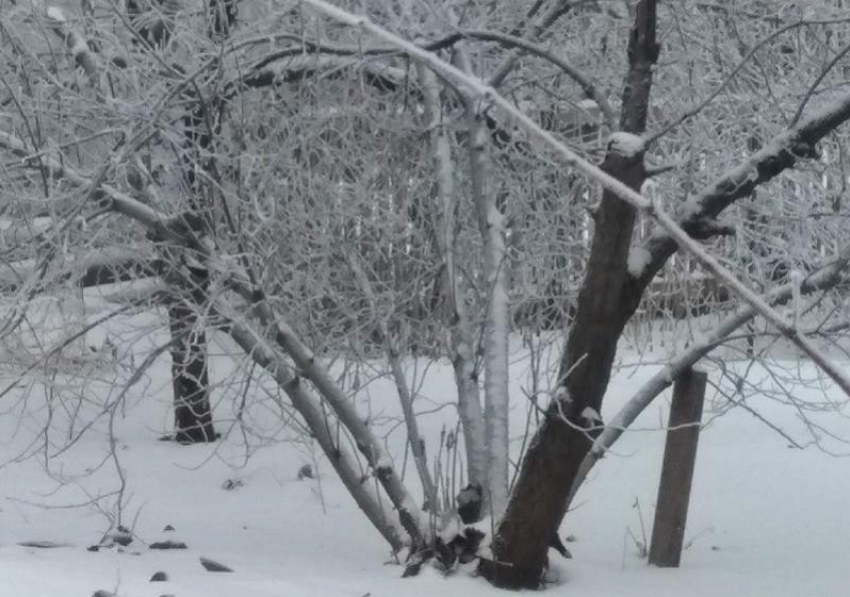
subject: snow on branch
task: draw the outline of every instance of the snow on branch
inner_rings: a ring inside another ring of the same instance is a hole
[[[97,87],[99,79],[99,62],[96,55],[90,46],[87,39],[70,24],[62,9],[51,6],[43,11],[46,17],[45,22],[65,43],[76,65],[82,67],[92,87]],[[37,7],[41,4],[34,1],[32,6]]]
[[[609,152],[618,154],[626,159],[635,158],[645,151],[645,145],[643,139],[637,135],[625,132],[615,132],[609,136],[607,148]]]
[[[336,383],[326,368],[308,346],[302,342],[285,320],[272,310],[266,301],[257,299],[259,289],[250,282],[246,272],[225,267],[220,256],[215,255],[205,244],[197,244],[194,248],[201,252],[217,271],[227,276],[227,286],[245,299],[265,326],[274,330],[274,341],[293,361],[319,392],[353,436],[356,444],[367,460],[397,511],[401,524],[415,543],[419,543],[426,532],[423,513],[403,484],[395,467],[387,465],[384,448],[369,426],[363,422],[353,403]],[[31,156],[22,140],[0,130],[0,146],[27,160],[35,162],[35,166],[48,169],[58,176],[63,176],[77,186],[87,188],[89,196],[101,196],[110,201],[114,210],[138,222],[161,237],[185,244],[191,240],[174,233],[166,216],[103,182],[105,168],[98,177],[88,178],[64,166],[61,160],[41,155]],[[128,144],[120,159],[125,159],[126,153],[132,150],[132,144]],[[250,356],[256,360],[261,358],[252,351]]]
[[[815,145],[826,135],[850,119],[850,95],[846,95],[823,107],[791,129],[779,134],[746,161],[717,178],[700,193],[690,200],[678,222],[678,227],[694,238],[706,238],[715,234],[720,229],[707,224],[714,221],[719,214],[735,201],[750,196],[756,187],[771,180],[785,170],[793,167],[798,159],[814,157]],[[652,260],[648,268],[642,273],[641,282],[647,283],[678,248],[678,244],[663,227],[651,235],[644,244],[644,248],[652,254]]]
[[[328,55],[304,54],[299,47],[299,56],[285,56],[278,53],[260,61],[247,73],[226,85],[226,95],[230,95],[232,90],[241,86],[259,88],[285,83],[297,82],[308,78],[318,73],[327,73],[354,68],[359,69],[374,86],[390,90],[403,86],[407,74],[403,69],[375,61],[363,62],[362,58],[339,55]]]
[[[632,247],[628,255],[627,268],[630,275],[637,278],[641,276],[651,261],[651,254],[644,247]]]
[[[367,32],[397,47],[466,91],[470,96],[494,105],[511,115],[527,133],[549,147],[568,165],[576,169],[637,209],[652,217],[669,238],[671,255],[678,245],[689,253],[732,291],[757,311],[781,333],[813,360],[850,397],[850,376],[830,361],[813,343],[790,326],[782,315],[740,281],[655,202],[637,192],[580,156],[557,139],[482,80],[464,72],[411,42],[386,30],[365,17],[357,16],[321,0],[303,0],[305,4],[332,19]],[[716,182],[711,193],[703,196],[688,218],[699,220],[701,214],[715,216],[736,199],[749,195],[758,184],[772,178],[795,163],[797,158],[812,156],[815,143],[850,117],[850,94],[847,94],[775,139],[749,162]],[[653,263],[644,270],[644,276],[654,276],[656,263],[653,251]]]
[[[699,342],[689,347],[671,360],[633,395],[625,405],[610,421],[594,443],[581,465],[573,485],[570,500],[597,461],[604,455],[654,399],[673,383],[676,377],[710,353],[730,335],[757,315],[757,310],[751,306],[744,306],[735,313],[725,318]],[[831,288],[843,280],[844,273],[850,264],[850,243],[842,249],[837,259],[801,280],[793,281],[775,289],[765,296],[765,301],[772,305],[783,304],[801,294],[806,295]]]

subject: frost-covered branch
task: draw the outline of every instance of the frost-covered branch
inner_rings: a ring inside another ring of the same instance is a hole
[[[779,136],[749,162],[718,181],[690,207],[682,225],[676,222],[654,202],[603,171],[564,145],[489,85],[363,17],[359,17],[320,0],[304,0],[305,4],[335,20],[361,29],[397,46],[445,77],[454,81],[479,100],[492,103],[511,115],[526,132],[549,147],[568,165],[577,169],[637,209],[649,214],[664,232],[654,234],[649,249],[654,256],[644,284],[648,283],[661,264],[656,264],[656,255],[663,256],[662,263],[679,247],[685,250],[723,282],[733,292],[753,307],[824,370],[846,394],[850,396],[850,377],[832,363],[806,338],[800,335],[788,325],[784,318],[741,282],[702,247],[687,231],[688,223],[694,224],[705,216],[715,216],[735,200],[750,194],[757,185],[772,178],[795,163],[797,158],[811,155],[818,140],[850,118],[850,96],[843,97],[808,118],[797,127]],[[635,150],[629,142],[629,151]]]
[[[173,241],[179,246],[188,246],[204,255],[211,270],[224,274],[229,288],[237,292],[251,305],[265,327],[272,330],[273,339],[293,360],[303,376],[311,381],[350,432],[399,513],[402,524],[415,544],[421,543],[423,530],[421,510],[404,486],[391,460],[375,435],[362,420],[350,399],[337,384],[313,352],[299,339],[290,326],[263,301],[256,300],[264,294],[250,282],[247,274],[228,266],[210,252],[210,247],[193,237],[179,234],[174,227],[168,225],[171,220],[150,207],[98,180],[88,178],[63,165],[58,159],[41,156],[36,158],[41,166],[79,186],[90,189],[89,194],[109,200],[115,211],[138,222],[153,232],[156,237]],[[0,145],[19,155],[27,156],[24,143],[12,135],[0,131]]]
[[[378,300],[370,281],[353,251],[345,250],[346,258],[355,280],[369,303],[372,317],[377,323],[377,329],[386,350],[391,372],[398,394],[407,431],[408,441],[417,471],[430,507],[429,511],[433,514],[440,512],[437,488],[428,467],[425,445],[420,433],[417,419],[413,407],[413,400],[398,349],[393,343],[393,338],[388,323],[388,315],[381,313],[378,304]]]
[[[606,425],[604,430],[595,440],[593,446],[585,458],[573,485],[570,502],[594,465],[605,454],[655,398],[671,385],[680,374],[717,348],[728,336],[754,318],[759,312],[752,306],[745,306],[723,320],[699,341],[672,359],[640,389]],[[774,305],[786,303],[798,293],[806,295],[827,290],[842,282],[850,260],[850,245],[846,245],[836,260],[808,276],[805,280],[789,283],[775,289],[765,296],[765,302]]]
[[[556,0],[534,25],[527,27],[524,37],[530,43],[536,42],[547,29],[577,6],[587,2],[587,0],[572,1],[568,0]],[[525,48],[515,49],[498,67],[490,77],[488,82],[493,88],[498,88],[514,68],[521,57]]]
[[[731,83],[741,71],[745,65],[751,62],[758,51],[778,37],[792,30],[811,25],[830,25],[847,23],[850,19],[841,18],[839,19],[809,20],[801,20],[781,27],[772,32],[751,47],[747,53],[717,87],[713,92],[699,103],[655,131],[646,135],[647,146],[651,144],[700,113],[728,88]],[[803,104],[801,105],[798,113],[793,120],[793,124],[798,121],[802,113]]]
[[[92,87],[97,89],[100,68],[98,59],[88,40],[70,24],[63,10],[54,6],[43,8],[38,0],[33,0],[33,9],[39,9],[45,15],[45,22],[65,43],[73,59],[75,64],[82,67]]]
[[[720,213],[737,200],[750,196],[758,186],[773,179],[785,170],[794,166],[798,159],[813,157],[816,144],[825,136],[850,119],[850,95],[845,95],[819,109],[789,130],[781,133],[743,163],[720,176],[694,197],[690,199],[677,223],[677,227],[695,238],[704,238],[706,222],[716,220]],[[667,227],[660,227],[642,245],[652,256],[647,268],[637,277],[640,284],[647,284],[679,246]],[[713,232],[708,229],[709,237]]]
[[[571,79],[578,84],[587,98],[596,102],[603,114],[606,126],[612,131],[616,129],[617,121],[616,114],[607,97],[601,91],[598,83],[592,80],[589,76],[573,65],[547,48],[522,38],[499,32],[479,30],[464,30],[453,35],[458,39],[472,39],[497,42],[505,46],[518,48],[530,54],[554,64]],[[497,87],[491,79],[490,85]]]
[[[233,314],[230,306],[222,305],[217,314],[225,319],[224,328],[240,347],[258,364],[267,370],[290,399],[294,407],[304,419],[308,427],[342,481],[366,516],[390,544],[395,552],[405,547],[404,532],[392,518],[388,516],[374,487],[361,472],[355,456],[341,443],[336,441],[332,435],[319,401],[293,371],[288,363],[267,340]]]
[[[351,434],[358,448],[374,471],[396,509],[402,525],[415,545],[420,545],[426,532],[421,509],[405,487],[391,459],[375,434],[357,411],[353,402],[344,392],[318,357],[295,333],[291,326],[263,300],[257,300],[259,289],[238,285],[235,289],[252,305],[252,310],[266,329],[275,343],[292,359],[300,375],[310,381]]]

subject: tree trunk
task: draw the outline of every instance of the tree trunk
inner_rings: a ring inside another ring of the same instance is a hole
[[[203,322],[194,308],[179,303],[169,308],[170,327],[172,336],[177,341],[171,353],[172,359],[172,381],[174,397],[175,440],[182,444],[202,443],[215,441],[216,436],[212,420],[206,352],[206,341]]]
[[[592,444],[593,432],[614,361],[617,343],[625,324],[637,307],[643,287],[629,283],[628,256],[636,214],[634,208],[606,189],[595,218],[595,230],[586,276],[579,296],[576,317],[560,367],[558,391],[547,409],[546,418],[529,447],[507,509],[492,543],[493,560],[481,560],[480,571],[495,585],[507,588],[536,588],[547,563],[547,550],[562,521],[573,480]],[[655,40],[656,0],[641,0],[636,7],[635,24],[631,32],[628,51],[630,67],[625,82],[620,126],[627,134],[644,131],[652,79],[652,65],[658,56],[658,46]],[[646,177],[643,162],[643,151],[634,151],[611,140],[602,169],[635,190],[639,190]]]
[[[192,298],[189,304],[176,303],[169,310],[170,327],[173,339],[183,335],[172,352],[172,379],[174,391],[175,439],[181,443],[194,443],[215,441],[209,392],[206,339],[202,306],[208,301],[208,273],[189,266],[193,277],[199,274],[202,278],[191,281],[185,295]],[[203,235],[208,231],[213,220],[211,195],[206,194],[203,181],[207,178],[198,175],[198,170],[215,179],[214,158],[203,155],[211,148],[211,134],[219,131],[208,128],[208,121],[212,119],[221,105],[218,96],[205,100],[201,97],[195,97],[196,104],[184,117],[184,174],[189,193],[190,210],[180,218],[180,223],[185,224],[190,235]],[[226,38],[236,18],[236,6],[232,0],[209,0],[208,9],[212,12],[208,34],[211,40],[220,41]]]
[[[480,114],[472,113],[470,117],[470,154],[473,201],[477,212],[479,228],[483,243],[484,278],[488,307],[483,333],[485,409],[484,414],[489,508],[494,518],[500,517],[507,505],[509,462],[509,397],[508,382],[510,311],[509,307],[510,269],[507,247],[505,217],[499,208],[495,191],[488,185],[490,160],[487,129]]]
[[[435,187],[435,200],[439,206],[434,216],[437,246],[443,260],[443,286],[448,305],[447,323],[450,333],[450,348],[458,399],[458,411],[463,432],[466,455],[468,483],[487,488],[487,450],[475,354],[475,334],[464,302],[465,286],[456,266],[457,236],[457,222],[456,218],[457,198],[454,186],[454,166],[450,141],[443,119],[439,85],[436,75],[423,65],[419,70],[423,91],[429,135],[437,177]]]
[[[547,549],[563,518],[570,487],[593,441],[591,428],[595,425],[616,353],[616,345],[625,324],[639,298],[625,296],[631,289],[623,284],[627,277],[626,265],[635,213],[634,208],[605,191],[597,218],[597,223],[587,275],[578,300],[577,315],[560,368],[560,384],[558,392],[547,409],[545,420],[530,445],[505,514],[492,545],[494,562],[483,562],[482,571],[495,585],[511,588],[537,587],[547,560]],[[603,165],[605,170],[637,190],[642,182],[644,174],[641,156],[635,159],[609,153]]]

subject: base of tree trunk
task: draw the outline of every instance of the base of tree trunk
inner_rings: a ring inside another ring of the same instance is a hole
[[[172,350],[172,381],[174,396],[175,430],[175,441],[182,444],[188,444],[212,442],[217,439],[212,418],[212,410],[210,401],[205,334],[194,310],[181,305],[172,307],[169,311],[172,335],[181,339]]]
[[[219,434],[215,433],[212,429],[206,430],[203,428],[196,428],[192,429],[186,429],[175,432],[174,442],[185,445],[201,443],[211,443],[219,439]]]
[[[204,388],[196,394],[191,402],[175,405],[175,441],[182,444],[203,443],[216,441],[218,435],[215,431],[212,419],[208,390]]]
[[[580,465],[592,444],[588,431],[582,428],[575,420],[570,424],[561,419],[557,408],[550,407],[547,417],[537,434],[524,459],[520,475],[507,509],[492,541],[493,560],[481,560],[478,571],[496,587],[511,589],[538,588],[548,563],[548,552],[566,511],[567,500]]]
[[[515,590],[528,589],[539,589],[545,565],[538,568],[534,567],[522,569],[509,564],[481,558],[478,565],[478,572],[493,585],[499,588]]]

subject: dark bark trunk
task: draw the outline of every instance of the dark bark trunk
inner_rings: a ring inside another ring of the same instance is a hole
[[[180,303],[169,308],[170,327],[173,338],[177,340],[172,352],[172,377],[174,397],[175,429],[175,440],[182,444],[202,443],[215,441],[216,436],[212,419],[212,412],[209,393],[209,385],[204,324],[195,308]]]
[[[548,546],[564,515],[570,488],[580,465],[592,444],[592,432],[587,429],[595,423],[585,417],[585,408],[599,411],[616,353],[616,345],[625,323],[634,311],[640,297],[630,295],[636,290],[623,284],[627,277],[626,265],[635,213],[633,208],[606,191],[597,216],[597,231],[595,235],[585,283],[579,296],[576,318],[561,365],[562,391],[548,407],[545,420],[529,447],[506,512],[492,545],[495,561],[482,563],[482,571],[495,585],[511,588],[536,588],[546,563]],[[643,181],[644,173],[641,156],[628,163],[620,156],[611,153],[604,164],[604,169],[637,190]]]
[[[201,265],[202,253],[194,248],[201,244],[200,238],[204,236],[205,224],[193,209],[178,214],[163,224],[168,232],[181,239],[181,245],[168,242],[167,235],[149,232],[149,238],[161,244],[160,276],[172,289],[168,310],[170,331],[175,344],[171,352],[172,360],[172,379],[175,421],[175,440],[184,444],[215,441],[216,437],[213,426],[209,391],[205,324],[205,306],[208,300],[209,272]]]
[[[547,410],[546,418],[529,447],[507,509],[492,543],[493,560],[481,560],[480,571],[495,585],[507,588],[533,588],[538,586],[547,561],[547,551],[564,517],[570,490],[581,463],[592,444],[594,418],[587,414],[599,412],[616,353],[616,345],[625,324],[637,308],[644,287],[629,283],[628,256],[636,214],[634,208],[606,190],[596,216],[596,228],[584,283],[579,296],[576,317],[560,367],[559,390]],[[652,78],[651,68],[658,55],[658,46],[655,40],[655,0],[640,0],[628,48],[630,68],[625,82],[621,128],[624,132],[637,133],[644,131]],[[619,153],[616,146],[611,146],[602,169],[638,191],[646,178],[642,154]]]
[[[192,280],[184,280],[180,274],[175,286],[184,290],[182,298],[189,302],[178,302],[169,309],[170,328],[174,339],[181,338],[172,351],[172,367],[175,421],[175,439],[181,443],[213,442],[217,437],[214,430],[209,392],[206,337],[204,327],[203,307],[207,301],[209,274],[205,267],[199,268],[184,263],[180,255],[177,262],[186,265]],[[213,135],[219,132],[221,103],[218,97],[205,98],[199,93],[193,99],[196,103],[183,119],[185,130],[184,176],[189,193],[189,210],[175,219],[174,224],[178,226],[182,235],[191,238],[195,244],[201,236],[210,235],[215,231],[212,203],[203,182],[208,177],[218,180],[214,158],[207,155],[212,146]],[[225,39],[236,19],[236,0],[210,0],[209,7],[212,12],[209,34],[212,39]],[[199,176],[198,170],[203,172],[208,176]]]
[[[172,350],[172,379],[175,421],[175,439],[181,443],[211,442],[215,440],[209,392],[206,337],[204,327],[210,273],[201,265],[202,252],[198,250],[205,223],[191,209],[164,221],[162,230],[148,232],[148,238],[158,244],[161,257],[155,264],[155,271],[170,288],[168,302],[169,325],[174,346]],[[172,243],[172,237],[180,240]]]

